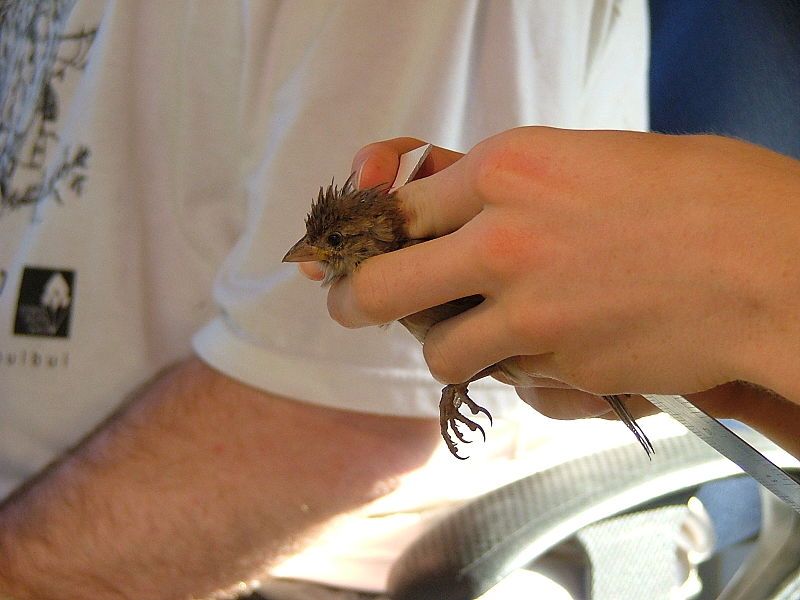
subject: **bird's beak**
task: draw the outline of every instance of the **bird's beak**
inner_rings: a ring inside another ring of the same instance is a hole
[[[326,259],[325,253],[320,249],[308,243],[305,236],[293,245],[283,258],[281,262],[298,262],[321,261]]]

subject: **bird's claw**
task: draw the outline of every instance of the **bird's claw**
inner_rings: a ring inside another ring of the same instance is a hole
[[[479,431],[484,441],[486,440],[486,434],[484,428],[459,412],[459,408],[463,404],[469,408],[473,415],[484,414],[492,425],[492,417],[488,411],[471,400],[467,394],[467,384],[455,384],[446,386],[442,391],[442,397],[440,403],[440,425],[442,436],[449,451],[457,458],[463,460],[467,457],[459,456],[457,446],[450,435],[451,431],[460,442],[467,443],[472,443],[464,437],[457,424],[462,423],[472,432]]]
[[[462,442],[467,444],[472,443],[471,440],[467,440],[460,431],[457,426],[457,422],[455,420],[451,420],[449,423],[452,430],[458,440]]]
[[[465,391],[464,396],[463,403],[467,405],[470,409],[473,415],[484,414],[488,418],[490,426],[493,425],[493,420],[491,414],[484,408],[478,405],[467,396]],[[483,434],[483,430],[481,427],[481,431]],[[485,440],[485,433],[484,435],[484,442]]]

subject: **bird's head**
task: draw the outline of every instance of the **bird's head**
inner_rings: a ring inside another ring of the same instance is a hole
[[[284,255],[283,262],[319,261],[325,272],[324,283],[328,284],[351,273],[363,261],[373,256],[401,248],[407,240],[404,230],[405,220],[398,206],[395,195],[384,185],[362,190],[356,189],[352,182],[352,174],[340,189],[333,182],[326,189],[320,188],[318,196],[306,218],[306,234]]]

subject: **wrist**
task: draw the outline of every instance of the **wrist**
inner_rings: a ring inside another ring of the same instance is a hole
[[[737,379],[753,382],[777,393],[793,402],[800,404],[800,280],[800,162],[791,160],[791,165],[783,170],[771,189],[768,183],[761,185],[765,200],[758,205],[761,215],[753,215],[748,227],[755,233],[753,245],[748,243],[745,269],[738,272],[738,278],[745,293],[740,300],[739,326],[733,328],[740,342],[736,345]]]
[[[741,345],[738,356],[737,378],[757,384],[773,391],[791,401],[800,404],[800,247],[798,247],[794,265],[781,268],[775,280],[779,285],[765,288],[760,305],[759,315],[740,332]],[[786,273],[794,273],[789,278]]]

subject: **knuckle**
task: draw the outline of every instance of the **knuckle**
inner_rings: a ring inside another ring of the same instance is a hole
[[[503,178],[506,167],[505,157],[507,153],[503,137],[495,136],[478,144],[468,155],[470,161],[469,168],[465,170],[469,187],[474,190],[480,198],[489,199],[493,198],[497,193],[499,181]]]
[[[550,141],[554,136],[553,130],[542,127],[521,127],[498,134],[478,144],[469,154],[471,162],[468,169],[473,187],[483,198],[490,199],[497,198],[499,193],[505,198],[508,194],[530,196],[542,183],[551,179],[559,170],[556,150],[558,146]]]
[[[528,234],[517,224],[494,221],[489,223],[482,224],[481,229],[476,237],[479,241],[475,258],[483,273],[493,281],[507,281],[526,268],[535,258],[536,249]]]

